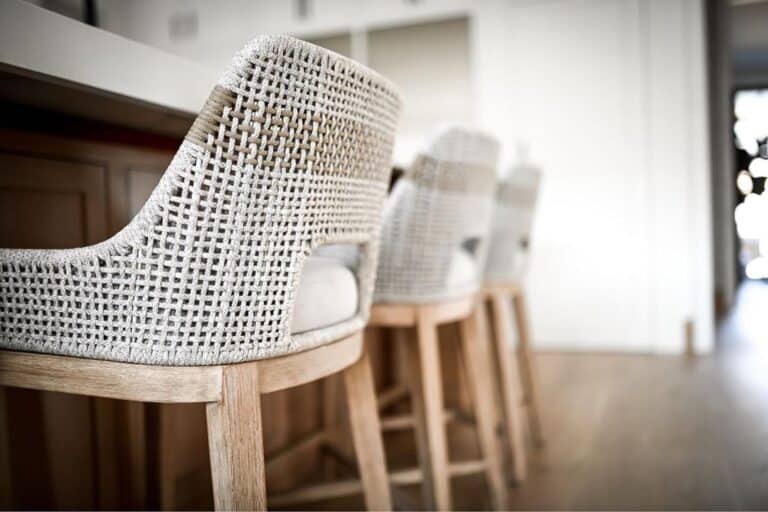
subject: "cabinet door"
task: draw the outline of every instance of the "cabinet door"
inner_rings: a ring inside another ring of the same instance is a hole
[[[19,248],[68,248],[92,244],[103,240],[106,236],[106,171],[104,167],[94,164],[62,161],[33,156],[0,152],[0,246]]]
[[[56,393],[9,389],[5,396],[8,416],[8,468],[10,475],[10,505],[14,508],[42,508],[90,509],[95,507],[94,432],[91,419],[92,400],[86,397]],[[71,248],[99,242],[106,237],[106,171],[103,166],[0,151],[0,246],[18,248]]]

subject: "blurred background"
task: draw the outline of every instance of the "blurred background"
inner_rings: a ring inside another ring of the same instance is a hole
[[[5,124],[21,123],[28,108],[56,112],[64,127],[77,117],[114,125],[118,117],[130,120],[131,129],[158,135],[156,146],[173,147],[236,50],[258,33],[287,33],[341,53],[377,70],[400,86],[405,103],[394,156],[394,167],[406,169],[428,133],[441,123],[460,122],[492,132],[504,143],[503,167],[532,162],[545,172],[532,237],[527,286],[534,341],[540,355],[551,442],[530,485],[516,491],[519,508],[758,508],[768,506],[768,309],[768,190],[768,0],[735,0],[261,0],[29,0],[48,14],[67,17],[62,34],[86,24],[158,51],[141,71],[122,74],[137,58],[139,47],[127,46],[95,80],[109,83],[109,93],[85,109],[80,94],[91,86],[68,88],[70,68],[42,91],[13,59],[19,54],[34,61],[45,46],[27,42],[22,50],[0,44],[4,64],[0,90],[7,113]],[[19,31],[19,41],[51,40],[43,21],[16,4],[6,13],[3,29]],[[98,54],[72,34],[58,37],[61,55],[51,69],[66,59],[76,74],[93,67]],[[148,89],[143,100],[98,107],[128,86]],[[134,190],[151,190],[156,176],[140,166],[132,176]],[[189,87],[162,90],[172,63]],[[123,199],[136,209],[143,199],[140,191]],[[95,53],[79,57],[75,49]]]

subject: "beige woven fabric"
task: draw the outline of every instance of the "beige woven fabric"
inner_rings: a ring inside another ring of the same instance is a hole
[[[483,268],[487,246],[496,180],[496,168],[499,151],[499,143],[488,135],[458,127],[452,127],[438,133],[414,162],[412,166],[396,184],[387,204],[382,239],[382,249],[380,257],[374,298],[375,302],[421,303],[447,300],[470,294],[480,286],[481,271],[459,288],[448,286],[448,278],[453,256],[463,247],[472,255],[477,269]]]
[[[142,363],[173,365],[199,365],[240,362],[305,350],[355,332],[364,326],[370,307],[383,202],[386,194],[399,99],[391,84],[373,72],[336,54],[288,37],[258,37],[238,53],[190,131],[148,202],[125,229],[102,244],[73,250],[0,250],[0,344],[3,348]],[[315,248],[328,243],[360,244],[361,262],[358,269],[361,302],[355,318],[320,330],[290,336],[290,323],[295,294],[304,261]]]
[[[541,173],[537,168],[530,166],[519,166],[510,170],[508,177],[501,181],[498,187],[490,245],[485,272],[485,281],[491,283],[508,283],[518,281],[523,273],[528,254],[533,218],[541,180]]]

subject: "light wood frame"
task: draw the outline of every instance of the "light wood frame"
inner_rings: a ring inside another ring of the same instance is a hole
[[[494,391],[491,376],[491,353],[488,338],[479,332],[481,318],[476,307],[477,298],[473,295],[452,301],[432,304],[374,304],[368,326],[394,329],[394,338],[401,365],[405,368],[407,388],[398,385],[379,395],[379,410],[383,409],[401,399],[410,396],[412,407],[412,416],[382,419],[382,426],[388,428],[414,428],[417,439],[420,467],[389,473],[389,482],[394,486],[421,483],[424,505],[431,510],[450,510],[452,506],[450,478],[475,473],[485,473],[491,489],[492,505],[494,509],[504,509],[507,505],[507,490],[503,475],[502,451],[496,431],[498,421],[491,397]],[[439,353],[438,326],[458,321],[460,330],[461,355],[467,369],[467,378],[475,410],[475,421],[483,459],[450,463],[448,459],[448,445],[446,435],[446,423],[457,416],[444,409],[443,386]],[[282,506],[333,498],[360,492],[360,481],[352,480],[322,484],[281,495],[275,502]]]
[[[422,477],[422,493],[426,506],[431,509],[448,510],[452,508],[450,479],[457,474],[455,465],[449,462],[445,422],[455,416],[446,412],[443,397],[443,383],[439,352],[438,325],[459,322],[461,354],[466,371],[467,382],[475,411],[475,419],[483,460],[475,461],[474,470],[485,472],[490,487],[493,509],[504,509],[507,505],[507,491],[503,476],[502,460],[495,429],[497,422],[492,402],[493,384],[490,379],[491,355],[488,340],[480,331],[479,316],[476,310],[476,297],[473,295],[452,301],[432,304],[377,304],[372,307],[370,326],[395,329],[395,338],[401,358],[400,364],[405,368],[412,407],[413,427],[416,433]]]
[[[298,386],[342,371],[353,439],[368,509],[387,510],[392,508],[370,364],[360,332],[336,342],[303,352],[275,358],[231,365],[180,367],[169,367],[133,364],[30,353],[0,351],[0,386],[52,391],[107,398],[164,403],[206,403],[206,410],[215,506],[217,510],[265,510],[267,504],[260,404],[260,395]],[[3,423],[0,434],[6,431]]]
[[[539,405],[538,381],[533,361],[531,343],[523,287],[518,283],[485,285],[483,292],[483,302],[477,306],[485,321],[489,320],[492,328],[487,331],[495,352],[497,385],[500,396],[500,406],[510,453],[513,463],[513,476],[518,483],[526,478],[526,452],[523,434],[524,429],[521,411],[526,416],[527,429],[535,447],[542,447],[544,442]],[[512,329],[510,311],[510,301],[514,313],[515,327],[517,331],[517,344],[516,353],[511,350]]]

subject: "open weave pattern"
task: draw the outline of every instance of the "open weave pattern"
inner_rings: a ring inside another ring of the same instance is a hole
[[[0,250],[0,346],[6,348],[131,362],[172,365],[200,365],[239,362],[296,352],[338,339],[363,327],[370,308],[383,203],[386,194],[399,100],[390,83],[372,72],[336,54],[287,37],[259,37],[241,50],[206,104],[148,202],[126,228],[112,238],[96,246],[67,250]],[[290,319],[303,263],[314,248],[327,243],[361,244],[361,263],[358,269],[361,302],[355,318],[327,328],[290,336]]]
[[[483,268],[492,211],[496,179],[496,166],[499,150],[499,144],[490,136],[463,128],[453,127],[439,133],[428,145],[425,151],[416,158],[412,166],[396,184],[387,205],[382,236],[382,245],[374,297],[375,302],[421,303],[448,300],[469,294],[477,290],[481,276],[476,276],[460,286],[449,286],[447,280],[452,260],[462,246],[471,246],[478,270]]]
[[[517,282],[523,273],[528,253],[534,212],[542,174],[537,168],[529,166],[520,166],[511,170],[507,178],[501,181],[498,188],[490,244],[485,272],[485,281],[495,283],[510,283]]]

